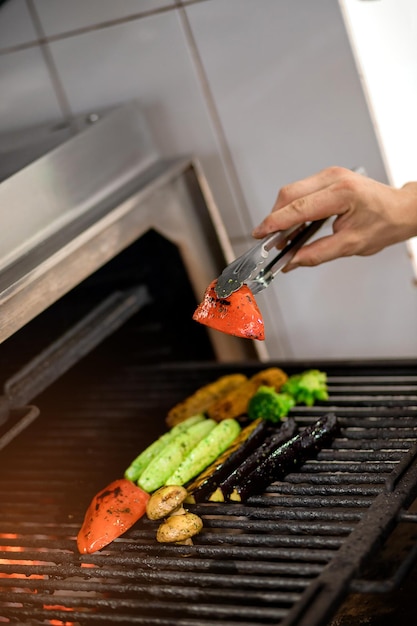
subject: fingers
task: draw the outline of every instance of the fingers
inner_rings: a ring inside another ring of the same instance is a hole
[[[330,167],[302,180],[289,184],[281,188],[279,192],[275,203],[272,209],[272,212],[280,209],[288,205],[298,199],[323,189],[342,177],[348,175],[351,171],[340,167]]]
[[[257,238],[261,238],[272,232],[289,228],[299,224],[330,217],[336,215],[341,215],[347,211],[349,207],[348,195],[333,186],[329,186],[304,196],[296,199],[286,206],[269,214],[253,232],[253,236]]]
[[[310,267],[319,265],[337,258],[349,256],[355,254],[356,248],[356,240],[353,238],[347,238],[345,233],[337,233],[320,238],[309,244],[304,245],[295,255],[283,270],[284,273],[301,266]]]
[[[253,237],[262,238],[272,232],[282,231],[310,222],[333,217],[333,234],[322,237],[302,247],[283,271],[289,271],[299,266],[314,266],[342,257],[356,255],[365,256],[376,253],[387,246],[415,235],[417,231],[416,223],[417,207],[414,190],[417,194],[417,182],[398,190],[362,175],[343,168],[329,168],[311,177],[291,184],[281,189],[272,211],[253,232]]]
[[[330,167],[314,175],[286,186],[281,189],[271,213],[254,230],[252,234],[257,238],[261,238],[272,232],[285,229],[306,222],[343,213],[343,206],[339,203],[342,198],[340,190],[344,182],[357,175],[350,170],[339,167]],[[338,194],[329,192],[338,191]]]

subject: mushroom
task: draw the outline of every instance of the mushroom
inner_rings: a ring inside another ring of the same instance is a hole
[[[192,545],[192,537],[201,531],[203,523],[200,517],[184,509],[183,503],[188,494],[187,490],[183,487],[178,485],[168,485],[162,487],[153,493],[147,502],[146,511],[148,518],[152,520],[157,520],[166,518],[162,524],[158,527],[156,538],[159,543],[176,543]]]
[[[203,527],[203,523],[200,517],[190,512],[185,512],[185,513],[168,517],[158,528],[156,538],[159,543],[184,543],[188,545],[192,545],[191,537],[199,533]]]
[[[149,499],[146,506],[146,513],[149,519],[154,520],[161,519],[170,515],[179,515],[186,512],[182,505],[187,495],[187,491],[184,487],[177,485],[170,485],[162,487],[153,493]]]

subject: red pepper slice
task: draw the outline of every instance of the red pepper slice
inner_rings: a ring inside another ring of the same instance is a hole
[[[89,554],[101,549],[123,534],[137,521],[145,514],[147,502],[151,496],[129,480],[122,478],[114,481],[94,496],[88,508],[81,528],[77,537],[77,546],[80,553]]]
[[[254,297],[248,286],[244,285],[236,291],[226,298],[218,298],[214,289],[217,281],[214,279],[207,289],[203,300],[194,313],[193,319],[198,322],[227,334],[253,339],[263,340],[265,339],[263,318]]]

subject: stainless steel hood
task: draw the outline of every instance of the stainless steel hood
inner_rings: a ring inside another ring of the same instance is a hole
[[[72,138],[0,183],[0,227],[2,235],[0,250],[0,343],[5,340],[142,235],[152,228],[177,245],[182,257],[197,299],[201,299],[206,286],[235,256],[198,160],[188,157],[166,160],[158,155],[141,111],[136,103],[130,103],[110,112]],[[262,346],[213,332],[210,337],[219,360],[230,361],[252,357],[266,358]]]

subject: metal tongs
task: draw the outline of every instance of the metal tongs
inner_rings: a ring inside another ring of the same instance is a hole
[[[289,229],[272,233],[227,266],[217,280],[215,288],[216,295],[220,298],[226,298],[245,284],[249,287],[254,295],[269,286],[276,274],[284,268],[294,256],[297,251],[321,228],[327,218],[302,225],[298,225]],[[286,244],[268,263],[267,259],[271,250],[280,246]],[[259,268],[263,263],[267,263],[260,270]]]

